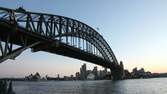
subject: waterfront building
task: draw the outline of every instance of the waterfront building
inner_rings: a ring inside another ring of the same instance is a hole
[[[77,71],[75,75],[76,79],[76,80],[80,80],[80,73],[78,72]]]
[[[94,79],[97,80],[98,78],[98,73],[97,66],[95,66],[92,72],[94,75]]]
[[[80,69],[80,74],[81,80],[86,80],[87,76],[86,64],[83,64]]]
[[[41,80],[41,77],[39,73],[38,72],[34,74],[36,75],[30,74],[30,75],[25,77],[26,80]]]
[[[124,66],[122,61],[120,61],[121,70],[122,80],[125,76],[124,69]]]
[[[128,70],[124,70],[124,79],[130,79],[132,77],[130,72]]]
[[[95,75],[93,73],[89,73],[87,76],[87,80],[95,80]]]
[[[58,80],[60,77],[59,73],[57,76]]]

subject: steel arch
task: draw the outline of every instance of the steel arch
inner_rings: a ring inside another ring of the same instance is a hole
[[[1,7],[0,10],[0,19],[1,21],[5,21],[15,26],[16,26],[16,30],[18,26],[24,28],[30,32],[34,32],[39,34],[44,37],[51,39],[58,40],[59,42],[63,42],[64,40],[64,43],[77,49],[79,49],[96,56],[100,57],[108,62],[113,63],[118,66],[118,62],[112,50],[108,44],[102,36],[95,30],[91,27],[79,21],[70,18],[57,15],[56,15],[41,13],[30,12],[22,9],[16,9],[16,10],[4,8]],[[78,47],[74,46],[77,45]]]

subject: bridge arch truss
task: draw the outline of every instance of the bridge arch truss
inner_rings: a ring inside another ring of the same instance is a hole
[[[16,32],[17,30],[17,28],[22,28],[26,29],[27,32],[32,32],[42,36],[42,37],[50,39],[55,40],[59,43],[63,43],[68,46],[73,47],[80,50],[92,55],[103,59],[107,61],[108,62],[118,65],[117,59],[116,58],[112,50],[108,44],[102,36],[95,30],[91,27],[79,21],[70,18],[57,15],[29,12],[25,10],[15,9],[17,10],[2,8],[0,8],[0,21],[3,22],[10,24],[16,27]],[[6,49],[7,50],[10,47],[6,46],[5,46],[1,43],[0,46],[0,47],[4,46],[5,49],[1,49],[1,56],[0,58],[3,58],[4,57],[2,53],[5,52],[4,50]],[[5,45],[9,44],[7,39],[5,43]],[[6,52],[6,54],[8,54],[7,52],[11,52],[10,51],[6,51]],[[29,45],[30,47],[33,45]],[[39,43],[34,43],[37,44]],[[5,48],[6,47],[8,47],[8,48]],[[10,50],[13,48],[9,49]]]

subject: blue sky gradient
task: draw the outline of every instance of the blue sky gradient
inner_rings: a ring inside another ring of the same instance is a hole
[[[147,70],[154,72],[167,72],[166,68],[167,66],[167,14],[166,9],[167,11],[167,5],[166,7],[167,1],[165,0],[0,0],[0,7],[14,8],[18,8],[19,6],[23,6],[26,10],[31,11],[38,12],[42,12],[65,16],[76,19],[85,23],[91,26],[96,29],[97,27],[100,28],[99,33],[103,35],[103,36],[109,44],[117,57],[118,61],[122,60],[126,68],[130,70],[135,67],[139,67],[139,68],[143,67]],[[43,52],[31,53],[29,49],[20,56],[14,60],[10,60],[6,61],[0,65],[0,77],[21,77],[27,75],[31,73],[39,72],[44,75],[57,76],[55,75],[59,73],[63,75],[68,75],[73,74],[77,71],[79,71],[79,67],[84,63],[88,63],[88,69],[92,69],[94,65],[87,62],[82,61],[70,58]],[[101,68],[100,66],[97,67]]]

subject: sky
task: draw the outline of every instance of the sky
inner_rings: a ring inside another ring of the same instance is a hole
[[[123,61],[125,69],[127,69],[130,71],[135,67],[141,68],[142,66],[146,71],[157,72],[167,72],[167,57],[166,59],[167,53],[167,5],[166,7],[167,1],[165,0],[0,0],[0,7],[13,8],[17,8],[23,6],[25,10],[36,12],[47,13],[65,16],[76,19],[87,24],[95,29],[98,27],[99,29],[98,31],[104,38],[108,43],[114,52],[118,60],[119,61]],[[18,57],[14,60],[8,60],[0,64],[0,77],[23,77],[32,73],[38,72],[43,75],[55,76],[59,73],[61,76],[73,74],[78,71],[80,67],[83,63],[87,64],[88,69],[92,69],[95,65],[88,62],[83,61],[71,58],[49,53],[44,52],[40,52],[32,53],[30,49],[25,51]],[[98,69],[102,69],[99,65]]]

